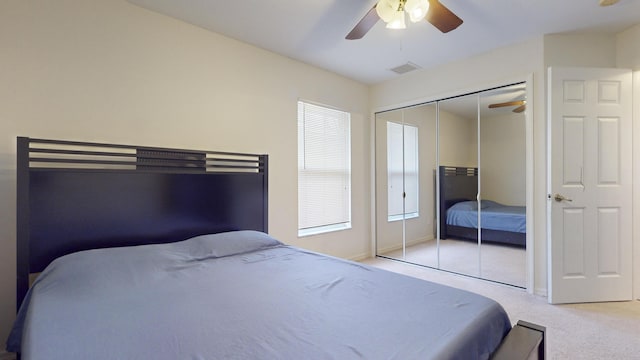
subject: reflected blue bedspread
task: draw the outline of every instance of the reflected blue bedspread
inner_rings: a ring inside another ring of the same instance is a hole
[[[260,232],[243,231],[197,237],[177,243],[84,251],[59,258],[52,263],[35,282],[20,312],[24,315],[24,327],[18,322],[9,343],[22,348],[23,359],[299,359],[486,359],[512,326],[502,307],[494,301],[476,294],[285,245]]]
[[[506,206],[493,201],[485,200],[481,200],[481,220],[482,228],[496,230],[508,231],[513,232],[526,233],[526,207],[522,206]],[[478,214],[476,201],[463,201],[455,204],[448,209],[446,213],[446,224],[453,225],[478,229]]]

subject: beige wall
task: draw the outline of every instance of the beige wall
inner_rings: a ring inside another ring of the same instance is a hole
[[[545,67],[554,66],[587,67],[615,67],[616,63],[616,49],[615,36],[611,35],[571,35],[556,34],[544,36],[544,57]]]
[[[635,71],[640,71],[640,40],[640,24],[638,24],[616,35],[616,60],[619,67],[632,69]]]
[[[4,342],[15,314],[15,136],[23,136],[200,149],[268,153],[270,157],[269,230],[284,242],[347,258],[363,257],[370,254],[370,132],[368,87],[336,75],[236,41],[140,8],[121,0],[75,0],[55,1],[5,0],[0,3],[0,207],[0,289],[0,339]],[[299,98],[333,106],[352,113],[353,230],[297,239],[296,151],[297,147],[296,102]]]
[[[478,163],[477,150],[477,119],[470,119],[448,112],[440,110],[439,115],[439,129],[438,133],[440,165],[445,166],[470,167],[477,167]]]
[[[521,206],[526,205],[526,151],[525,147],[526,139],[525,116],[510,111],[503,115],[481,118],[480,122],[481,176],[481,198],[493,200],[506,205]]]

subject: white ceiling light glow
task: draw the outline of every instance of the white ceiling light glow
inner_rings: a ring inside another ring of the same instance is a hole
[[[428,12],[429,6],[429,0],[379,0],[376,6],[376,11],[379,17],[387,24],[386,27],[393,29],[402,29],[406,28],[405,19],[405,12],[408,14],[411,21],[416,22],[423,20]]]

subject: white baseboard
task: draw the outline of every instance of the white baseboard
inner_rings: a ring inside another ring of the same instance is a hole
[[[421,238],[416,240],[410,241],[406,244],[407,247],[434,240],[434,237],[427,237]],[[373,256],[369,253],[361,254],[349,257],[348,259],[354,261],[360,261],[371,258]],[[402,244],[398,245],[394,245],[394,246],[382,249],[378,249],[378,253],[384,253],[393,251],[398,250],[402,248]]]
[[[368,253],[363,253],[365,254],[356,255],[348,258],[348,260],[359,262],[360,261],[371,258],[371,255]]]

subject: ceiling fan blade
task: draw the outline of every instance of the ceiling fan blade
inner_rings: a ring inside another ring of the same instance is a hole
[[[500,103],[496,103],[488,105],[488,108],[495,108],[511,106],[524,106],[525,104],[525,100],[515,100],[517,101],[512,101]]]
[[[346,39],[351,40],[360,39],[376,24],[379,19],[379,17],[376,11],[376,4],[369,11],[351,31],[347,34]]]
[[[526,108],[526,104],[525,106],[524,104],[519,106],[512,111],[515,113],[522,113]]]
[[[463,23],[463,20],[456,15],[437,0],[429,0],[430,5],[425,19],[441,31],[441,32],[446,33],[455,29]]]

